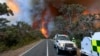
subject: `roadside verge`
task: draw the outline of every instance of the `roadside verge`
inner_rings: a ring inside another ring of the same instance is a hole
[[[26,45],[22,47],[15,50],[11,50],[1,53],[0,52],[0,56],[17,56],[22,55],[22,53],[28,50],[40,42],[44,40],[42,39],[43,40],[39,40],[35,42],[28,45]]]

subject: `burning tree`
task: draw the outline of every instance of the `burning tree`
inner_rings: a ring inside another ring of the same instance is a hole
[[[60,30],[64,29],[68,31],[69,33],[73,35],[74,32],[77,32],[73,30],[75,29],[76,28],[77,28],[79,23],[78,22],[78,21],[80,18],[82,14],[86,14],[90,12],[91,11],[87,12],[86,11],[91,9],[89,9],[90,7],[87,6],[91,6],[88,4],[86,4],[82,3],[82,2],[82,1],[84,2],[88,3],[86,2],[90,2],[90,4],[92,4],[93,1],[88,0],[88,1],[83,1],[83,0],[81,1],[77,1],[79,0],[75,1],[71,0],[72,1],[68,0],[40,0],[42,1],[38,0],[33,0],[32,4],[34,8],[34,14],[35,20],[33,21],[37,22],[32,24],[35,25],[36,23],[36,28],[39,28],[40,27],[41,32],[46,36],[50,34],[46,34],[49,32],[48,26],[51,19],[52,21],[57,19],[57,15],[59,17],[60,14],[63,19],[64,17],[64,21],[65,20],[67,24],[66,27],[65,27]],[[56,25],[56,29],[58,27],[59,28],[61,27],[59,26],[60,27],[57,26]],[[59,19],[55,22],[59,21],[60,23]],[[85,7],[88,7],[87,10]],[[57,25],[59,23],[55,24]],[[61,24],[60,24],[59,25],[63,25]],[[80,29],[79,31],[81,31]],[[36,12],[38,13],[35,13]],[[40,23],[42,24],[39,24]]]

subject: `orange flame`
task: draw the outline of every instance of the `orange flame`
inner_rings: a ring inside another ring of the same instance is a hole
[[[10,9],[15,13],[18,13],[19,12],[19,8],[17,4],[12,0],[7,0],[7,4]]]
[[[98,14],[99,12],[99,10],[95,10],[93,11],[89,10],[85,10],[83,13],[83,15],[92,14]]]
[[[40,30],[45,37],[48,38],[48,33],[46,28],[45,27],[45,22],[42,22],[42,26]]]
[[[89,11],[87,10],[86,9],[83,13],[84,15],[89,14]]]
[[[58,9],[53,6],[52,4],[48,4],[48,8],[45,8],[42,12],[42,16],[41,14],[40,20],[36,20],[37,18],[36,19],[37,15],[33,17],[35,18],[33,19],[35,19],[33,23],[33,28],[35,29],[39,29],[37,28],[41,27],[40,30],[45,37],[48,38],[49,36],[49,32],[50,34],[48,27],[49,22],[54,19],[57,15],[59,15]],[[41,22],[41,26],[40,24]]]
[[[41,23],[42,24],[40,30],[45,37],[48,38],[48,29],[46,27],[46,23],[45,16],[48,16],[46,14],[47,10],[46,9],[42,12]]]

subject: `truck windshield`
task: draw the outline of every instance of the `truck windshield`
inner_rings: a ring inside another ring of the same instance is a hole
[[[65,36],[58,36],[58,38],[56,39],[61,40],[69,40],[69,38]]]

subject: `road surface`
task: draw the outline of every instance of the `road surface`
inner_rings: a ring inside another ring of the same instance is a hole
[[[45,39],[39,43],[35,46],[29,50],[19,56],[67,56],[63,54],[60,55],[57,55],[56,49],[55,49],[53,45],[53,41],[50,39]],[[70,55],[69,54],[69,56],[70,56]]]

